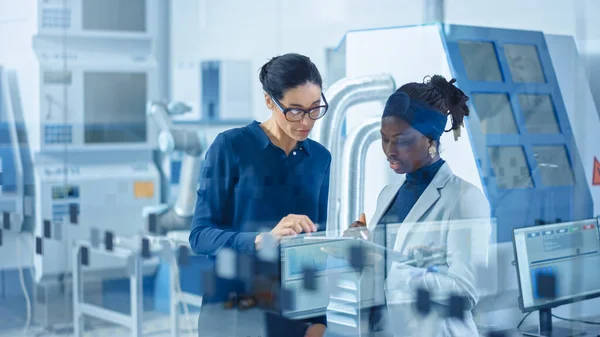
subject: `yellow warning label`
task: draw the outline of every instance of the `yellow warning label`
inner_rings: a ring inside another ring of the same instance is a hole
[[[135,198],[152,198],[154,195],[154,183],[151,181],[138,181],[134,182],[134,194]]]

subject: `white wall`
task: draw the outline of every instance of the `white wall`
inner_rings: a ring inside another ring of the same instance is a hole
[[[249,113],[249,118],[266,119],[270,113],[264,108],[261,89],[258,79],[258,69],[271,57],[288,52],[298,52],[308,55],[319,68],[326,82],[326,48],[336,47],[348,30],[419,24],[423,20],[422,0],[247,0],[171,0],[171,98],[185,100],[193,104],[197,111],[199,99],[199,74],[198,63],[204,59],[238,59],[251,60],[253,71],[253,111]],[[594,61],[600,60],[600,22],[597,18],[600,12],[600,1],[590,0],[514,0],[492,1],[470,0],[446,0],[445,15],[447,23],[534,30],[540,30],[550,34],[563,34],[576,36],[580,50],[596,54]],[[594,87],[594,91],[600,92],[600,83],[592,75],[588,76]],[[590,60],[586,69],[600,74],[600,69]]]
[[[249,116],[262,120],[268,117],[269,113],[264,106],[262,91],[258,78],[258,69],[272,57],[287,52],[298,52],[309,56],[325,76],[326,48],[337,47],[347,30],[387,26],[417,24],[421,22],[421,1],[409,0],[257,0],[250,1],[239,0],[172,0],[171,62],[172,76],[172,98],[185,100],[193,103],[199,99],[198,95],[194,81],[199,81],[197,63],[203,59],[242,59],[251,60],[255,75],[253,79],[254,110]]]

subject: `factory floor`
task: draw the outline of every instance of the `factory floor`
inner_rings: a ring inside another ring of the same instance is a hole
[[[24,335],[23,327],[25,323],[21,317],[17,318],[6,314],[0,310],[0,326],[6,326],[3,321],[7,320],[11,320],[10,324],[14,326],[19,321],[23,323],[18,328],[0,329],[0,337],[65,337],[74,336],[72,327],[67,327],[63,329],[58,328],[51,331],[32,325]],[[131,337],[131,332],[129,329],[113,324],[90,318],[86,318],[86,329],[82,337]],[[162,313],[148,312],[144,314],[144,322],[143,337],[164,337],[171,336],[170,332],[169,317]],[[191,333],[184,317],[182,317],[180,325],[181,331],[179,337],[197,337],[197,313],[192,313],[190,319],[193,325]]]

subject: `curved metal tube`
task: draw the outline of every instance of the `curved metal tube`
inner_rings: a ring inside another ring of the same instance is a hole
[[[160,131],[159,138],[159,147],[162,152],[167,153],[174,151],[181,151],[185,152],[181,168],[178,196],[173,207],[164,212],[157,214],[156,226],[159,233],[164,233],[171,230],[188,229],[195,207],[197,186],[203,158],[203,154],[207,147],[207,141],[205,135],[198,131],[193,131],[175,128],[168,116],[182,114],[190,110],[185,104],[176,102],[169,105],[162,102],[150,101],[147,105],[147,113],[155,122],[158,126]]]
[[[339,230],[341,231],[347,228],[350,224],[358,219],[363,205],[364,197],[366,158],[369,146],[380,138],[381,118],[371,118],[361,125],[350,134],[347,139],[344,148],[342,160],[341,186],[343,199],[341,205],[341,221]]]
[[[340,168],[340,161],[343,149],[341,130],[348,109],[352,106],[362,103],[374,101],[384,101],[396,90],[396,85],[392,76],[387,74],[379,74],[379,75],[345,78],[333,84],[325,94],[329,102],[330,110],[315,126],[310,137],[324,146],[330,151],[332,156],[328,210],[328,223],[334,223],[339,230],[339,221],[341,183],[339,172]]]

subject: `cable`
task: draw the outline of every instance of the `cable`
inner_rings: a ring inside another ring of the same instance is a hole
[[[17,252],[17,262],[18,266],[19,276],[20,285],[24,295],[26,303],[26,320],[25,325],[23,329],[23,335],[26,336],[30,326],[32,313],[31,306],[31,300],[25,284],[24,277],[23,267],[20,255],[20,245],[21,237],[20,232],[17,236],[17,244],[16,248]]]
[[[596,325],[600,325],[600,322],[595,322],[582,320],[565,318],[552,314],[552,317],[562,320],[571,322],[575,322],[587,324]]]
[[[519,323],[516,328],[518,330],[528,316],[532,314],[534,312],[530,312],[526,314]]]

